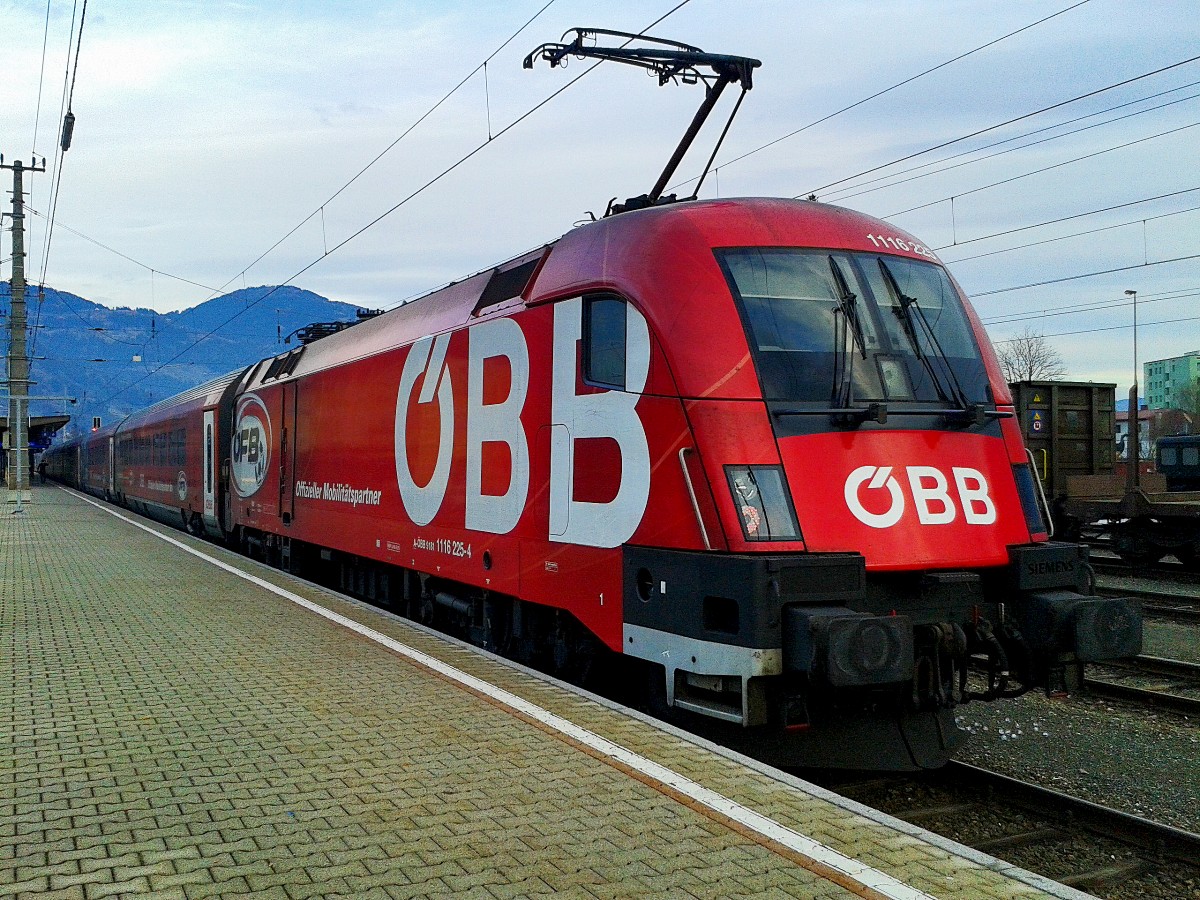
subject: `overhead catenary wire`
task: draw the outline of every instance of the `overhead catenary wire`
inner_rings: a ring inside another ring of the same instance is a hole
[[[959,258],[949,261],[957,265],[967,261],[984,258],[1079,237],[1131,226],[1193,212],[1200,211],[1200,206],[1194,206],[1183,209],[1100,227],[1072,233],[1029,243]]]
[[[1081,213],[1073,214],[1000,231],[974,238],[958,241],[953,244],[931,248],[936,251],[960,247],[966,244],[974,243],[1033,229],[1129,207],[1194,192],[1200,191],[1200,187],[1194,187],[1106,207]]]
[[[58,117],[58,122],[60,129],[66,109],[70,74],[70,63],[75,41],[75,25],[78,0],[73,0],[71,19],[68,34],[68,41]],[[53,161],[50,166],[52,191],[51,192],[51,205],[53,202],[53,192],[54,174],[57,173],[62,152],[60,142],[56,141],[53,154]],[[33,236],[31,230],[27,251],[32,250]]]
[[[33,137],[31,145],[31,155],[36,154],[38,133],[40,121],[40,111],[43,92],[46,56],[48,45],[51,0],[47,0],[44,24],[44,29],[42,53],[39,69],[39,82],[38,86]]]
[[[1132,324],[1121,324],[1110,326],[1104,326],[1040,335],[1046,338],[1096,333],[1110,331],[1132,329]],[[1161,325],[1200,321],[1200,316],[1192,316],[1171,319],[1139,323],[1139,329]],[[994,340],[993,345],[1012,343],[1023,338]]]
[[[50,214],[46,237],[42,255],[42,263],[39,283],[45,285],[58,202],[61,189],[61,181],[67,147],[63,139],[56,154],[56,164],[54,176],[54,186],[49,210]],[[73,97],[77,78],[81,44],[86,16],[87,0],[83,0],[78,32],[74,40],[75,58],[73,68],[68,60],[68,66],[71,70],[70,85],[65,97],[66,115],[73,115],[72,110]],[[65,122],[64,116],[60,115],[60,124]]]
[[[69,145],[65,130],[67,120],[62,113],[60,105],[60,127],[64,129],[63,137],[57,144],[50,207],[50,211],[42,253],[41,273],[38,280],[39,288],[37,308],[35,316],[34,331],[29,352],[32,356],[36,349],[43,308],[44,289],[49,262],[57,207],[61,191],[61,184],[66,152]],[[72,109],[73,96],[77,80],[80,51],[84,27],[86,20],[87,0],[83,0],[83,5],[80,16],[78,34],[74,28],[74,5],[72,16],[72,40],[75,52],[74,65],[70,65],[70,42],[68,49],[68,67],[71,73],[69,90],[64,80],[64,99],[66,110],[66,116],[73,116]],[[72,312],[79,315],[72,307]]]
[[[59,299],[72,315],[82,323],[83,330],[94,333],[103,340],[137,348],[144,352],[150,341],[159,335],[152,333],[143,341],[130,341],[114,336],[106,326],[99,326],[85,317],[68,298],[70,294],[55,290],[54,295]],[[60,227],[76,235],[145,269],[151,276],[151,290],[153,295],[154,275],[160,275],[212,291],[210,287],[174,274],[156,269],[98,241],[60,222]],[[50,326],[41,324],[41,315],[44,304],[44,286],[39,289],[38,317],[33,327],[33,337],[29,353],[33,356],[37,340],[43,330],[64,329],[69,328],[75,331],[80,326]],[[190,336],[202,333],[179,328],[173,325],[171,330]],[[25,205],[25,211],[44,218],[44,214]]]
[[[1061,283],[1108,274],[1191,260],[1200,258],[1200,254],[1193,254],[1172,258],[1101,270],[1053,279],[1001,288],[980,292],[972,292],[970,296],[974,299],[1019,290]]]
[[[207,333],[199,329],[186,328],[180,325],[174,325],[170,328],[173,334],[177,335],[181,334],[190,337],[197,337]],[[76,332],[80,331],[79,326],[72,324],[43,324],[40,328],[44,331],[67,331]],[[100,326],[95,326],[86,330],[103,334],[108,330]],[[133,342],[130,346],[142,346],[141,343]],[[173,313],[161,313],[157,315],[164,317]],[[164,330],[160,324],[158,328],[159,333]],[[174,313],[176,316],[181,313]]]
[[[814,194],[879,171],[926,154],[1062,107],[1177,68],[1197,62],[1200,58],[1198,55],[1123,80],[1049,105],[1038,109],[936,144],[864,170],[795,195],[795,199]]]
[[[1048,307],[1040,310],[1024,310],[981,320],[983,325],[1005,325],[1070,315],[1086,314],[1130,307],[1134,304],[1128,297],[1121,297]],[[1138,295],[1138,306],[1184,299],[1200,296],[1200,288],[1187,288],[1160,294]]]
[[[1131,118],[1159,110],[1200,97],[1200,93],[1166,102],[1161,104],[1029,142],[1015,147],[1011,147],[950,165],[939,164],[1020,139],[1045,130],[1062,127],[1070,122],[1065,122],[979,148],[956,154],[939,161],[915,167],[845,188],[825,197],[825,202],[837,202],[908,183],[1012,153],[1038,146]],[[929,170],[906,178],[898,177],[921,169]],[[1089,118],[1103,113],[1094,113],[1071,121]],[[875,186],[856,189],[867,184],[874,184]],[[1149,98],[1140,98],[1139,103]],[[887,184],[876,184],[884,180]]]
[[[330,245],[330,240],[337,241],[339,236],[335,230],[333,234],[329,234],[327,238],[324,233],[324,227],[322,236],[323,240],[321,245],[319,245],[319,249],[323,250],[323,255],[327,255],[331,252]],[[161,271],[154,267],[148,266],[143,263],[138,263],[149,271],[153,272],[156,271]],[[318,209],[324,218],[324,203]],[[493,136],[491,132],[491,128],[489,127],[488,136],[490,140]],[[240,273],[244,281],[245,277],[245,269]],[[210,287],[206,286],[200,286],[207,290],[214,290]],[[331,227],[335,220],[331,218],[330,221]],[[485,92],[485,101],[488,101],[488,96]],[[476,138],[480,137],[480,135],[476,134],[473,136]],[[332,252],[336,252],[337,247],[333,247],[333,251]],[[369,227],[375,223],[369,223],[367,227]],[[303,258],[301,258],[299,262],[304,262]],[[383,215],[388,215],[391,211],[388,212]],[[310,220],[309,224],[311,225],[313,224]],[[322,226],[324,226],[324,221],[322,221]],[[133,261],[136,263],[139,261],[135,260]],[[136,252],[133,256],[137,256]],[[187,281],[187,279],[183,279],[181,280]],[[492,75],[496,74],[493,71]],[[298,264],[300,263],[296,263],[293,267]],[[353,239],[354,235],[350,238]],[[60,246],[61,244],[61,238],[60,240]],[[1133,101],[1136,102],[1141,102],[1139,101]],[[293,276],[294,278],[298,276]],[[95,31],[95,28],[92,29]],[[86,84],[86,77],[85,82]],[[345,201],[342,202],[345,203]],[[363,211],[366,212],[366,210]],[[132,259],[132,257],[129,258]],[[285,226],[286,228],[286,223]],[[340,246],[342,245],[337,245]],[[61,251],[60,254],[61,256]],[[100,354],[103,355],[105,354]]]
[[[841,202],[836,198],[844,196],[846,192],[910,173],[932,168],[946,162],[986,150],[1049,131],[1132,106],[1195,86],[1200,84],[1200,79],[1182,85],[1110,106],[1100,110],[1033,129],[1012,137],[1000,139],[980,146],[958,152],[934,161],[878,176],[828,193],[822,198],[827,202]],[[1162,106],[1138,112],[1149,112]],[[1196,95],[1183,99],[1193,99]]]
[[[47,0],[44,24],[43,44],[39,74],[34,126],[30,152],[31,165],[35,162],[37,153],[41,103],[42,103],[47,51],[48,47],[50,12],[51,0]],[[30,183],[29,192],[30,200],[33,201],[34,193],[34,185]]]
[[[146,270],[171,279],[210,291],[217,290],[211,286],[172,273],[161,268],[149,265],[86,234],[70,226],[60,222],[58,226],[83,240],[132,263]],[[24,210],[36,217],[46,218],[45,214],[25,203]]]
[[[1084,5],[1090,0],[1081,0],[1071,5],[1031,23],[985,43],[876,92],[826,115],[767,143],[718,164],[716,168],[725,168],[795,136],[807,130],[913,82],[923,77],[1019,34]],[[695,176],[671,186],[668,190],[674,190],[695,181],[700,176]]]
[[[981,192],[1038,174],[1056,169],[1079,162],[1184,131],[1199,126],[1200,122],[1194,122],[1189,124],[1170,129],[1063,161],[1038,168],[975,188],[958,192],[953,195],[913,206],[902,210],[886,214],[884,218],[894,217]]]
[[[124,392],[131,389],[157,372],[166,364],[177,360],[200,343],[219,331],[253,307],[257,305],[354,240],[436,184],[560,95],[605,62],[601,59],[555,90],[501,129],[394,204],[328,250],[302,267],[281,283],[274,286],[262,296],[254,300],[154,369],[107,397],[102,403],[107,403]],[[692,0],[682,0],[638,32],[635,37],[641,36],[688,4]],[[625,44],[629,43],[635,38],[630,38]]]
[[[486,67],[487,63],[502,51],[558,0],[549,0],[540,8],[490,54],[368,162],[315,209],[250,263],[229,279],[217,291],[222,291],[239,277],[244,277],[246,273],[282,244],[344,192],[443,105],[473,77]],[[489,120],[489,141],[491,139]]]
[[[212,287],[165,271],[142,262],[76,230],[68,228],[72,233],[153,273],[163,274],[176,280],[202,288],[210,293],[203,302],[219,295],[240,277],[244,280],[247,272],[317,215],[321,216],[323,255],[327,256],[330,252],[325,234],[324,208],[347,189],[450,98],[492,59],[513,41],[557,0],[548,0],[482,62],[463,78],[429,109],[360,169],[320,205],[245,267],[219,287]],[[67,304],[71,311],[86,324],[90,325],[79,313]],[[45,270],[43,266],[43,285]]]

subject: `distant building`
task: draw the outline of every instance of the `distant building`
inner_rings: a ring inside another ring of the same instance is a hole
[[[1176,405],[1178,389],[1184,385],[1200,380],[1200,350],[1195,350],[1178,357],[1152,361],[1143,364],[1143,374],[1144,392],[1149,410],[1169,409]]]
[[[1157,439],[1168,435],[1196,433],[1199,424],[1193,415],[1179,409],[1153,410],[1142,408],[1138,413],[1138,421],[1140,452],[1139,460],[1155,460]],[[1115,412],[1115,427],[1116,455],[1117,459],[1125,460],[1129,459],[1129,412],[1125,410]]]
[[[1138,413],[1139,442],[1140,446],[1139,459],[1153,459],[1153,440],[1151,434],[1151,429],[1153,417],[1151,411],[1143,408]],[[1115,436],[1117,459],[1128,460],[1130,456],[1129,427],[1129,411],[1117,411],[1115,415],[1116,432]]]

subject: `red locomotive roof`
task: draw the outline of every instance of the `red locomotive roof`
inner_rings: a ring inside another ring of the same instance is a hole
[[[913,236],[881,220],[843,208],[806,201],[772,198],[742,198],[673,204],[612,217],[569,232],[557,244],[536,285],[533,302],[589,289],[587,258],[600,251],[608,267],[617,262],[623,269],[640,257],[652,257],[657,264],[665,254],[686,252],[689,244],[711,257],[711,248],[772,246],[781,247],[816,247],[846,250],[880,251],[934,261],[937,257]],[[563,278],[563,269],[576,273]]]
[[[288,366],[276,377],[267,365],[259,364],[242,386],[242,390],[250,390],[268,383],[315,372],[413,343],[421,338],[462,327],[474,319],[500,313],[512,307],[501,302],[480,310],[480,301],[497,270],[488,270],[469,277],[313,343],[288,352],[299,356],[295,364]],[[545,249],[538,249],[501,265],[497,269],[510,270],[516,265],[535,262],[545,253]]]
[[[749,198],[679,203],[616,216],[570,231],[554,247],[537,278],[529,299],[531,304],[596,290],[615,290],[637,303],[663,345],[679,392],[683,397],[750,398],[761,396],[758,381],[750,365],[750,355],[733,298],[712,249],[728,247],[811,247],[882,252],[936,261],[934,254],[910,235],[882,221],[849,210],[807,201],[764,198]]]
[[[529,306],[590,291],[611,290],[637,303],[664,347],[679,393],[685,397],[744,398],[761,396],[742,328],[729,326],[740,321],[729,289],[713,253],[714,248],[765,246],[809,247],[884,252],[921,259],[936,259],[932,252],[905,232],[875,218],[838,207],[807,201],[770,198],[744,198],[680,203],[618,215],[574,229],[548,248],[528,253],[497,268],[507,271],[545,258],[524,295]],[[385,314],[305,347],[292,364],[270,373],[267,365],[258,366],[242,389],[253,389],[266,380],[282,380],[335,366],[469,324],[473,319],[508,313],[522,305],[520,299],[480,309],[480,298],[486,296],[495,271],[485,271],[415,300]]]

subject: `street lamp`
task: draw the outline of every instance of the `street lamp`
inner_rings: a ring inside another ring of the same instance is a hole
[[[1125,290],[1124,294],[1133,298],[1133,335],[1134,377],[1133,388],[1131,392],[1132,407],[1129,412],[1129,432],[1132,445],[1129,455],[1133,470],[1131,482],[1127,481],[1127,487],[1132,488],[1137,486],[1139,480],[1138,473],[1140,458],[1141,439],[1138,430],[1138,422],[1140,410],[1140,370],[1138,362],[1137,335],[1137,290]]]

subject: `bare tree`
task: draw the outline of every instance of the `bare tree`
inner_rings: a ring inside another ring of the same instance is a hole
[[[996,352],[1005,378],[1008,382],[1054,380],[1064,378],[1067,373],[1062,357],[1049,343],[1044,336],[1028,327],[1015,338],[997,343]]]
[[[1173,406],[1193,416],[1200,416],[1200,377],[1180,386],[1176,391]]]

